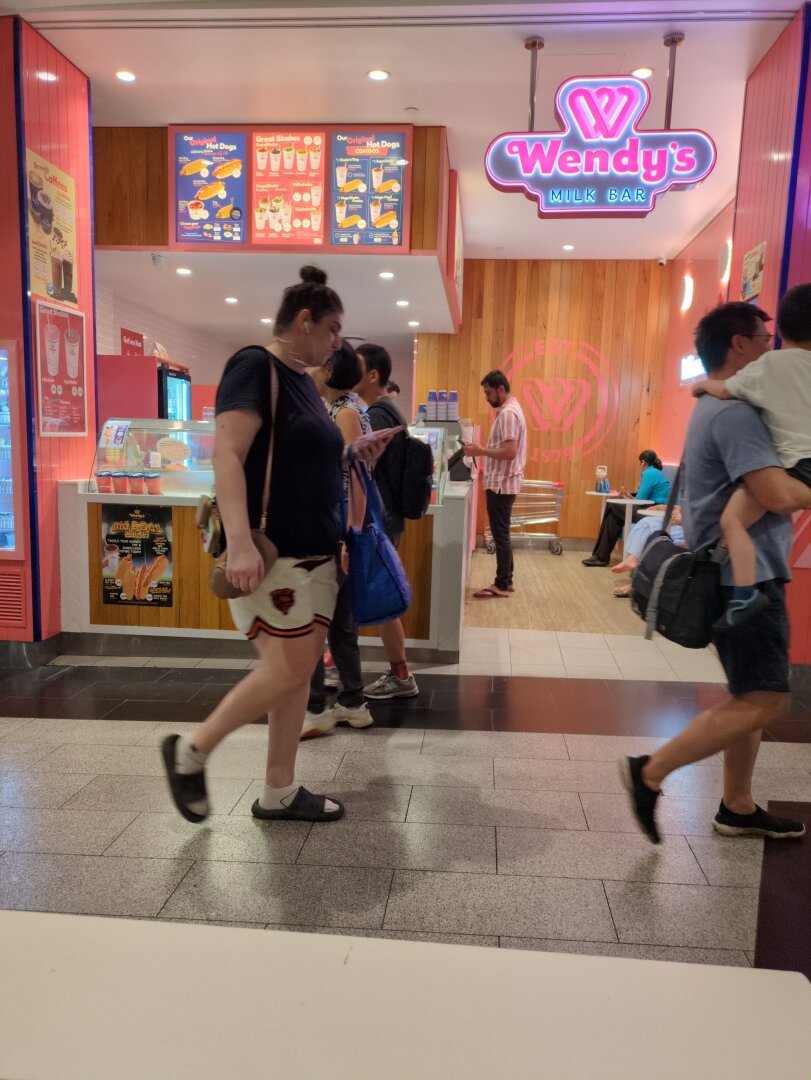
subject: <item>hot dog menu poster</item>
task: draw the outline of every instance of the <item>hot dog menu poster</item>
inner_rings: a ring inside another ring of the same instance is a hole
[[[245,239],[245,214],[247,185],[246,136],[244,132],[179,132],[175,133],[175,194],[176,240],[181,243],[209,243],[242,244]]]
[[[102,504],[102,583],[104,604],[117,604],[172,607],[173,597],[172,568],[172,508],[164,506],[131,506]]]
[[[322,245],[324,241],[324,185],[326,148],[324,132],[275,131],[254,133],[252,138],[253,166],[253,216],[251,224],[251,236],[254,244],[312,246]]]
[[[332,245],[397,246],[402,245],[403,197],[403,180],[405,145],[405,133],[333,133],[331,143],[332,154],[331,199],[331,241]]]

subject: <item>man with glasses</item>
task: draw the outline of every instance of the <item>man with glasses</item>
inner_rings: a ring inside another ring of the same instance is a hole
[[[752,774],[764,726],[782,717],[789,687],[788,624],[784,585],[791,577],[788,561],[794,533],[789,515],[796,506],[787,502],[783,493],[784,471],[769,432],[759,412],[747,402],[704,396],[696,403],[686,436],[682,506],[686,539],[692,549],[721,540],[720,517],[738,483],[768,511],[750,530],[757,554],[756,580],[770,603],[739,628],[716,636],[715,644],[728,681],[729,696],[697,716],[680,734],[649,756],[624,758],[620,769],[639,825],[655,844],[661,840],[654,815],[662,783],[673,770],[724,752],[723,796],[712,826],[720,835],[798,838],[806,833],[803,823],[776,817],[756,805],[752,797]],[[703,317],[696,330],[696,350],[710,379],[727,380],[766,353],[771,336],[764,325],[771,316],[747,303],[726,303]],[[724,586],[732,584],[729,565],[722,568]]]

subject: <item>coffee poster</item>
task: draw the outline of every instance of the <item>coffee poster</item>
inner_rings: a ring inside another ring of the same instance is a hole
[[[324,242],[324,181],[326,165],[325,133],[312,131],[298,132],[289,131],[257,132],[253,134],[253,201],[252,242],[259,245],[298,246],[321,246]]]
[[[87,435],[87,394],[85,360],[85,314],[54,304],[36,301],[35,311],[37,348],[40,435],[48,437],[74,437]]]
[[[403,204],[405,133],[339,133],[332,134],[331,187],[331,241],[332,245],[397,247],[403,244]]]
[[[243,244],[245,239],[245,214],[247,185],[246,157],[247,137],[244,132],[197,131],[193,132],[175,131],[174,146],[176,240],[180,243],[202,243]]]
[[[76,240],[76,215],[75,186],[72,178],[41,156],[26,149],[27,176],[26,185],[28,220],[28,242],[31,288],[32,294],[57,300],[77,307]]]
[[[162,607],[171,607],[173,602],[172,535],[172,508],[167,506],[134,506],[102,504],[102,583],[104,604]]]

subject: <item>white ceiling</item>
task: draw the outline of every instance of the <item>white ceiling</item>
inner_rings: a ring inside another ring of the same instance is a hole
[[[258,2],[160,4],[25,0],[0,7],[23,14],[92,79],[93,123],[99,126],[234,122],[405,122],[448,127],[451,164],[460,175],[466,257],[481,258],[671,258],[734,196],[739,139],[746,78],[800,5],[799,0],[746,0],[743,12],[735,0],[633,0],[625,3],[585,0],[525,4],[449,5],[380,3],[341,8],[327,0],[283,8]],[[623,73],[643,64],[653,67],[651,106],[641,126],[660,127],[663,120],[668,54],[661,41],[665,33],[678,29],[687,36],[678,53],[672,126],[704,128],[718,144],[718,164],[709,178],[692,191],[667,194],[645,220],[539,220],[534,204],[520,195],[499,193],[488,184],[482,164],[487,143],[500,132],[527,126],[530,54],[522,47],[526,36],[541,34],[547,43],[540,56],[536,114],[537,129],[557,129],[552,109],[556,88],[567,76]],[[219,281],[229,281],[228,289],[258,290],[257,304],[277,296],[275,262],[286,285],[302,257],[207,254],[191,280],[198,298],[197,317],[206,317],[209,292],[217,327],[233,321],[233,332],[243,337],[259,315],[241,304],[239,311],[223,315]],[[389,322],[389,311],[379,306],[374,257],[342,257],[332,276],[360,333]],[[142,303],[166,303],[168,274],[145,272],[131,286]],[[98,272],[111,280],[128,272],[133,260],[103,253],[98,260]],[[444,301],[439,291],[420,329],[439,329]],[[419,265],[407,279],[414,296],[429,279]],[[373,66],[392,72],[388,83],[371,83],[364,75]],[[138,74],[135,84],[123,85],[113,75],[122,66]],[[576,245],[570,256],[561,252],[564,242]],[[392,331],[402,318],[395,308]]]

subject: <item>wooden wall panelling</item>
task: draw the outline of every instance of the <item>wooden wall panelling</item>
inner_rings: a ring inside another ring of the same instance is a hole
[[[120,246],[138,245],[160,247],[168,244],[168,148],[166,128],[111,127],[94,129],[95,236],[97,245]]]

